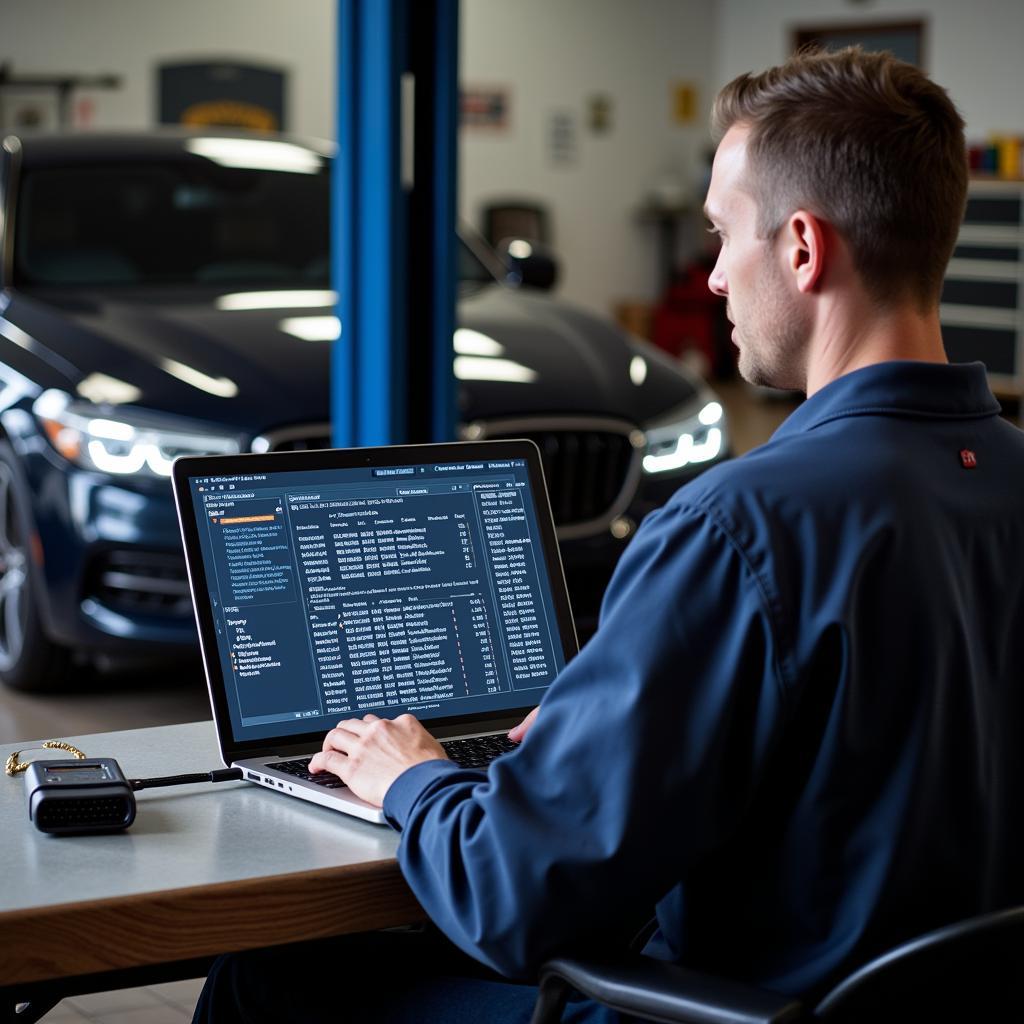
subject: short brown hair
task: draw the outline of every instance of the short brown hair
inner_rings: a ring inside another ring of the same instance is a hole
[[[853,261],[868,291],[882,304],[914,298],[923,311],[937,304],[945,269],[953,249],[966,202],[967,164],[962,119],[945,91],[918,69],[885,53],[869,53],[855,46],[833,53],[801,51],[779,66],[756,75],[742,74],[719,92],[712,113],[712,128],[717,140],[734,124],[749,125],[751,132],[747,146],[748,179],[745,184],[759,204],[758,234],[773,238],[792,211],[802,207],[830,222],[850,245]]]

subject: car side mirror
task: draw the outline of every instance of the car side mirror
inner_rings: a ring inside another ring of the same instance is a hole
[[[541,243],[520,238],[509,238],[501,241],[497,247],[497,253],[507,269],[506,282],[512,285],[547,291],[552,289],[557,282],[559,274],[559,265],[556,257],[546,246]]]

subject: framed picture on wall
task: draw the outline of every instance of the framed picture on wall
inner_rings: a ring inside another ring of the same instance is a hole
[[[922,19],[917,21],[877,22],[858,24],[847,24],[821,27],[794,27],[792,34],[794,51],[809,46],[831,51],[858,44],[868,51],[888,51],[901,60],[925,69],[925,23]]]
[[[157,69],[158,119],[161,124],[181,124],[195,126],[228,126],[263,131],[280,131],[286,128],[286,100],[287,74],[284,70],[226,60],[218,61],[204,61],[163,63]]]
[[[60,98],[56,88],[43,88],[27,89],[6,89],[0,92],[0,126],[3,130],[24,131],[55,131],[62,127]]]
[[[502,86],[465,85],[460,90],[460,123],[463,128],[496,132],[504,132],[508,130],[510,122],[510,88]]]

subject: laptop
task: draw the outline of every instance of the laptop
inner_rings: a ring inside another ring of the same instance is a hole
[[[334,775],[308,773],[308,761],[338,721],[371,713],[386,718],[412,712],[460,764],[482,767],[512,747],[504,734],[535,706],[578,647],[538,449],[532,442],[519,440],[179,458],[173,466],[173,486],[215,725],[223,764],[239,768],[248,782],[375,822],[384,822],[383,812],[358,798]]]

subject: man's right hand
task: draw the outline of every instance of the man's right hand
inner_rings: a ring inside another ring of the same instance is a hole
[[[509,739],[514,742],[519,743],[523,741],[537,717],[539,711],[539,707],[535,707],[524,719],[523,721],[511,729],[507,734]]]

